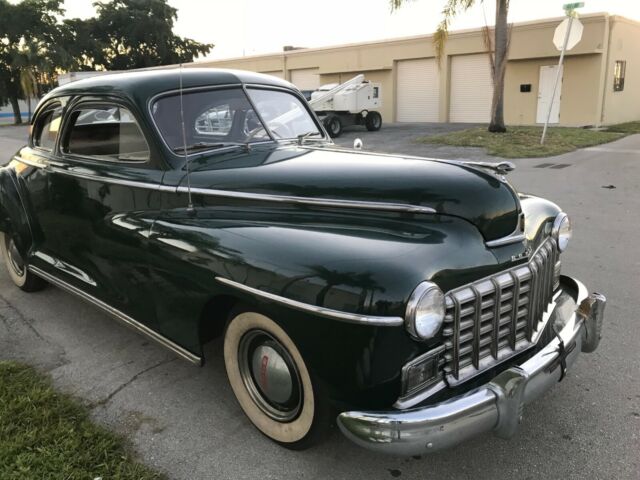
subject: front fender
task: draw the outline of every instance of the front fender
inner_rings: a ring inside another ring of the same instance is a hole
[[[256,206],[252,208],[226,205],[196,209],[194,216],[183,209],[164,210],[154,224],[150,240],[150,256],[158,290],[158,317],[164,333],[172,339],[184,335],[184,328],[197,317],[197,310],[215,296],[231,296],[269,316],[284,328],[300,349],[313,372],[324,382],[336,403],[390,405],[398,395],[402,365],[433,345],[413,341],[402,326],[382,327],[346,323],[300,311],[235,289],[215,279],[221,277],[295,301],[346,312],[380,316],[404,316],[406,301],[417,284],[426,279],[436,281],[444,291],[503,268],[475,226],[463,219],[440,215],[387,215],[359,213],[357,218],[350,212],[314,212],[309,209]],[[183,338],[181,344],[194,345],[194,339]]]

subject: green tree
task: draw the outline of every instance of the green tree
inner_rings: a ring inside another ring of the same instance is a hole
[[[495,0],[496,6],[496,13],[493,46],[493,54],[489,51],[491,63],[494,89],[491,110],[491,118],[488,130],[492,132],[505,132],[504,113],[504,79],[508,57],[510,30],[507,21],[509,4],[509,0]],[[477,0],[447,0],[442,13],[442,18],[433,37],[438,62],[442,58],[450,24],[453,18],[461,12],[465,11],[475,4]],[[398,9],[409,0],[389,0],[392,10]]]
[[[63,0],[23,0],[18,3],[11,3],[7,0],[0,0],[0,105],[11,104],[16,124],[22,123],[18,99],[27,99],[45,92],[55,84],[57,75],[65,71],[76,70],[121,70],[164,65],[191,61],[198,55],[208,53],[214,46],[178,36],[173,33],[174,22],[177,18],[177,10],[167,4],[167,0],[115,0],[108,2],[96,2],[97,16],[86,20],[77,19],[59,20],[64,16]]]
[[[169,5],[166,0],[114,0],[107,2],[94,2],[98,16],[86,20],[72,19],[65,21],[67,40],[71,54],[77,60],[79,69],[95,69],[122,70],[158,66],[191,61],[200,54],[207,54],[214,46],[210,44],[203,44],[174,34],[173,29],[177,16],[177,10]]]
[[[62,0],[25,0],[17,4],[12,4],[5,0],[0,0],[0,105],[11,104],[16,125],[22,122],[18,101],[39,89],[33,85],[41,78],[45,79],[57,66],[62,64],[61,58],[65,56],[59,53],[62,49],[59,43],[59,27],[58,16],[63,14]]]

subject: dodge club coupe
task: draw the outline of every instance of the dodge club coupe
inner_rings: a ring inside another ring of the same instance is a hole
[[[572,237],[570,218],[549,200],[517,193],[504,177],[513,165],[442,160],[373,153],[336,147],[298,90],[285,80],[249,72],[203,69],[170,69],[106,75],[57,87],[38,104],[28,142],[0,172],[0,245],[11,280],[29,293],[50,283],[77,295],[195,364],[203,364],[203,345],[219,336],[229,382],[242,410],[261,433],[284,446],[300,449],[315,443],[334,421],[350,440],[371,450],[406,455],[437,451],[487,431],[507,438],[515,433],[526,405],[562,379],[580,352],[593,352],[600,342],[605,297],[589,293],[580,281],[561,274],[560,256]]]

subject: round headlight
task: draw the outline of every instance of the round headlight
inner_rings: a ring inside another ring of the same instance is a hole
[[[567,247],[572,235],[572,229],[571,222],[567,214],[563,213],[559,213],[554,222],[552,230],[552,234],[556,241],[559,251],[563,252]]]
[[[445,300],[444,295],[438,286],[431,282],[421,282],[413,292],[407,305],[405,320],[406,327],[411,336],[419,340],[425,340],[431,338],[437,334],[441,327],[445,316]]]

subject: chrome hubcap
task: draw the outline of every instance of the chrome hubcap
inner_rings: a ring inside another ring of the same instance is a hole
[[[277,421],[285,422],[294,420],[300,411],[302,401],[302,391],[299,375],[294,362],[287,350],[272,336],[262,330],[253,330],[244,335],[240,342],[238,354],[240,371],[245,386],[255,404],[266,414]]]
[[[11,267],[17,275],[22,276],[24,273],[24,262],[21,255],[18,251],[13,239],[8,239],[7,242],[6,249],[8,257],[9,262],[8,262]]]

